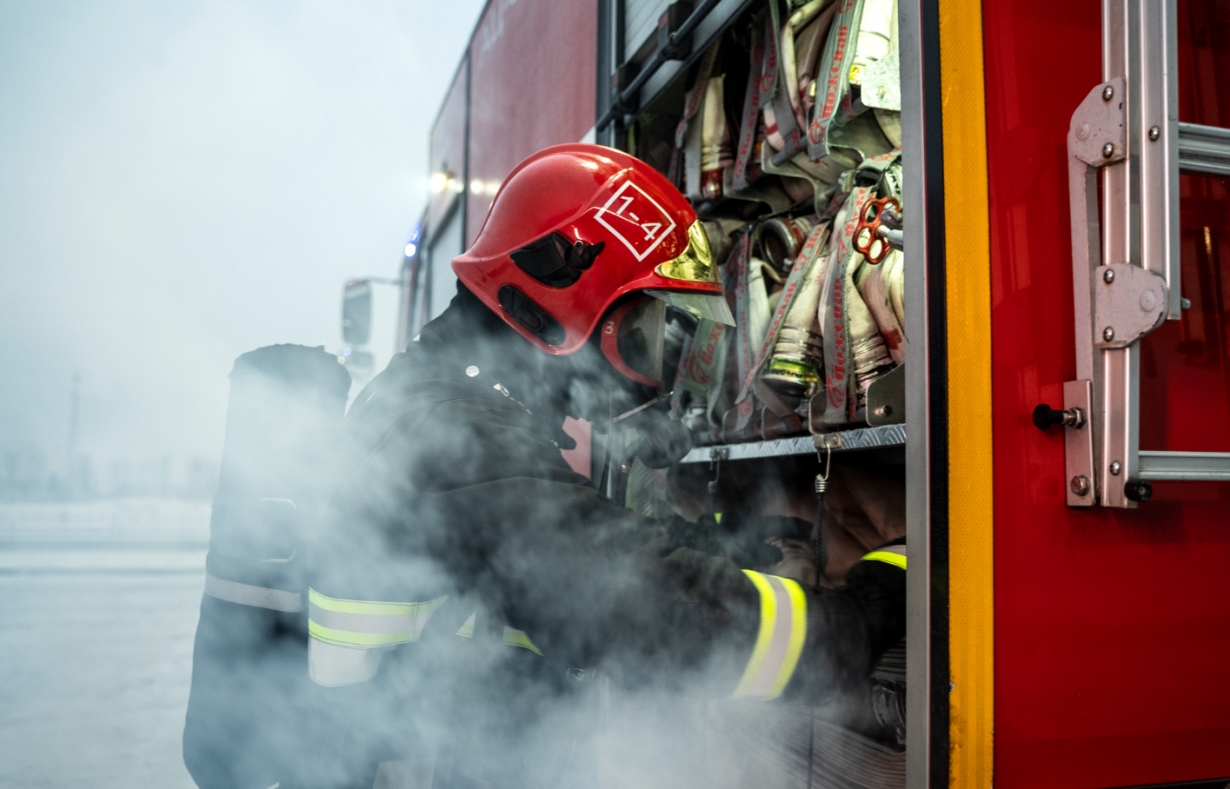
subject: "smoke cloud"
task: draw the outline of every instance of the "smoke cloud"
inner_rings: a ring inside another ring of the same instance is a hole
[[[354,275],[396,276],[403,247],[426,195],[428,129],[482,4],[479,0],[445,3],[380,0],[355,6],[325,2],[119,2],[6,3],[0,6],[0,363],[6,371],[0,399],[0,445],[40,458],[48,473],[64,476],[70,450],[89,459],[95,484],[104,486],[116,462],[138,463],[148,458],[201,458],[216,466],[220,452],[229,365],[242,352],[281,341],[338,348],[341,284]],[[80,408],[75,447],[69,447],[73,371],[80,371]]]

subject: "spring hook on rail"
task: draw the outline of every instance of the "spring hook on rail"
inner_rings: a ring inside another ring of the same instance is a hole
[[[817,473],[814,481],[817,506],[817,523],[812,535],[812,555],[817,587],[824,576],[824,570],[827,564],[827,551],[823,541],[824,501],[829,476],[831,472],[831,460],[832,446],[827,446],[823,461],[822,473]],[[821,460],[821,453],[817,450],[817,460]]]

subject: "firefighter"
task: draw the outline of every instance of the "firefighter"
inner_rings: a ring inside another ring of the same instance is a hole
[[[475,766],[557,693],[565,678],[592,666],[617,664],[627,683],[690,682],[713,696],[820,703],[868,675],[878,656],[904,636],[904,545],[889,546],[864,557],[840,589],[819,589],[738,566],[729,559],[697,551],[697,526],[681,520],[649,521],[612,502],[566,464],[559,451],[573,444],[561,427],[566,416],[591,420],[600,429],[618,419],[633,453],[655,465],[672,462],[688,445],[679,425],[654,408],[637,409],[662,389],[662,345],[667,305],[715,322],[732,323],[703,227],[682,195],[661,174],[628,154],[596,145],[572,144],[547,148],[523,161],[504,181],[473,246],[453,262],[459,290],[448,308],[357,397],[347,417],[353,447],[335,495],[333,540],[322,541],[309,593],[309,671],[314,682],[332,689],[324,710],[339,742],[336,785],[412,784],[440,753],[453,752],[452,762],[436,761],[435,785],[463,785],[467,769],[503,783],[532,782],[506,764]]]

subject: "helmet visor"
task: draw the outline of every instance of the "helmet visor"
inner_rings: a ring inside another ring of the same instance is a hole
[[[735,322],[724,295],[692,291],[675,291],[647,290],[647,294],[689,314],[698,319],[703,319],[729,326],[734,326]]]
[[[655,268],[655,272],[664,278],[693,282],[701,282],[718,283],[717,267],[714,263],[703,224],[698,219],[688,228],[688,244],[683,253],[675,258],[660,264]]]
[[[665,278],[688,282],[718,283],[718,269],[713,260],[703,224],[698,220],[691,225],[688,232],[689,242],[682,255],[656,266],[655,273]],[[698,318],[733,326],[734,320],[724,296],[720,294],[692,291],[648,290],[650,295]]]
[[[643,296],[638,296],[615,309],[603,323],[600,346],[604,355],[616,370],[633,381],[657,388],[662,387],[662,370],[665,333],[666,302]]]

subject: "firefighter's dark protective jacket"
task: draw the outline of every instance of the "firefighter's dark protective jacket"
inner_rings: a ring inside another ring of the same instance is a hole
[[[572,669],[619,664],[622,679],[631,683],[698,683],[716,697],[785,698],[819,704],[848,684],[866,677],[880,655],[904,636],[905,582],[903,546],[889,548],[859,564],[841,589],[819,589],[740,567],[729,558],[704,552],[704,530],[683,520],[649,521],[607,499],[561,458],[563,416],[586,380],[577,359],[551,357],[533,348],[462,288],[447,311],[423,329],[420,339],[360,393],[347,417],[353,448],[342,459],[334,507],[320,538],[309,596],[310,668],[315,682],[361,695],[363,683],[382,687],[364,700],[388,699],[388,685],[443,688],[442,676],[488,671],[507,653],[546,683]]]

